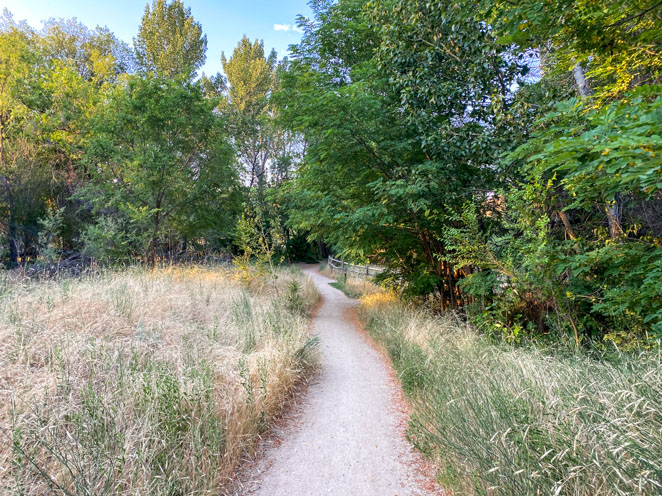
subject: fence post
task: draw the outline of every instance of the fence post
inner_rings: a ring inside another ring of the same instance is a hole
[[[343,262],[344,276],[344,280],[345,284],[347,282],[347,278],[348,264],[347,262]]]

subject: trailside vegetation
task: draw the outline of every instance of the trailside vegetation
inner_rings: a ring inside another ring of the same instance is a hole
[[[148,269],[143,267],[105,271],[86,277],[53,281],[2,282],[0,300],[0,363],[2,367],[0,402],[0,486],[4,494],[54,494],[61,495],[108,494],[218,494],[285,404],[299,382],[310,376],[317,364],[317,340],[309,334],[307,316],[319,297],[311,281],[298,270],[279,270],[277,280],[255,275],[248,284],[238,278],[235,271],[214,265]]]
[[[640,354],[622,353],[612,355],[611,360],[600,360],[578,353],[550,353],[544,350],[497,344],[451,313],[439,314],[402,304],[394,294],[381,292],[362,297],[359,314],[371,336],[388,352],[412,407],[407,437],[437,466],[437,477],[444,489],[460,494],[528,495],[539,494],[579,495],[657,494],[662,487],[662,465],[660,461],[662,417],[659,398],[662,391],[662,370],[659,353]]]
[[[279,95],[281,121],[305,138],[307,151],[289,188],[296,206],[289,220],[349,259],[374,261],[389,268],[380,278],[413,299],[432,300],[439,310],[461,308],[484,332],[515,342],[527,339],[566,343],[570,346],[649,346],[662,336],[662,223],[661,101],[660,44],[661,8],[654,2],[635,1],[613,2],[576,1],[540,2],[381,0],[313,1],[314,19],[299,19],[304,36],[293,52]]]
[[[66,267],[69,260],[95,261],[104,264],[146,263],[154,267],[159,261],[199,259],[219,255],[226,259],[242,250],[237,241],[240,215],[264,226],[278,260],[317,259],[316,249],[305,240],[305,232],[290,227],[281,185],[290,178],[304,146],[299,137],[277,123],[277,112],[271,98],[279,84],[278,72],[287,64],[273,52],[265,58],[262,40],[241,39],[230,58],[218,53],[227,76],[198,74],[207,57],[207,40],[201,26],[181,0],[148,2],[132,47],[118,39],[106,28],[90,29],[73,19],[48,19],[40,30],[18,21],[5,9],[0,24],[0,255],[6,268]]]

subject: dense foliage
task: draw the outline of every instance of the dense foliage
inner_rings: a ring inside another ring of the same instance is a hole
[[[299,19],[305,37],[295,48],[279,98],[283,122],[306,138],[307,152],[290,187],[296,206],[290,220],[350,259],[375,261],[389,267],[382,279],[413,297],[431,298],[443,309],[461,306],[482,329],[517,342],[525,336],[581,343],[610,341],[626,347],[662,336],[662,237],[660,73],[660,4],[641,1],[604,2],[582,1],[539,2],[383,0],[312,1],[315,19]]]
[[[382,281],[441,310],[461,308],[484,331],[516,342],[526,337],[579,344],[649,345],[662,334],[662,164],[660,156],[662,112],[660,48],[661,4],[645,0],[621,0],[607,4],[593,0],[519,1],[313,0],[313,19],[299,18],[302,42],[292,47],[289,61],[267,53],[262,42],[244,37],[230,55],[221,57],[225,75],[197,75],[206,57],[207,38],[181,0],[148,3],[132,48],[104,28],[89,29],[74,20],[48,20],[39,32],[4,13],[0,37],[0,224],[7,266],[83,253],[108,261],[146,261],[229,250],[246,262],[247,246],[263,246],[273,261],[314,258],[327,247],[346,258],[386,265]]]
[[[60,264],[69,259],[129,263],[188,258],[242,251],[238,222],[242,209],[252,225],[263,225],[264,236],[279,258],[316,258],[302,235],[284,224],[287,213],[281,206],[280,185],[289,178],[302,145],[293,134],[276,125],[275,109],[269,98],[278,85],[276,52],[265,58],[262,41],[241,40],[230,58],[221,57],[227,75],[197,75],[206,58],[207,40],[200,25],[181,1],[154,0],[147,6],[132,47],[118,40],[107,28],[90,29],[74,20],[49,19],[40,31],[16,20],[5,10],[0,29],[0,235],[3,261],[7,267]]]

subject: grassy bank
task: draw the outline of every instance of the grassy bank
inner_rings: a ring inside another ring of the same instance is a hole
[[[237,281],[231,271],[209,268],[176,268],[151,271],[131,270],[75,280],[4,285],[0,299],[0,492],[4,494],[214,494],[239,463],[243,452],[265,430],[297,382],[314,367],[317,348],[307,332],[307,313],[319,298],[311,283],[297,272],[281,273],[276,285],[256,278],[249,288]]]
[[[362,297],[361,318],[372,336],[388,350],[412,404],[412,414],[409,435],[414,444],[436,463],[440,482],[455,494],[556,494],[579,495],[617,494],[659,494],[662,490],[662,371],[659,351],[613,358],[609,362],[572,354],[560,355],[529,348],[515,348],[490,344],[462,322],[451,316],[436,316],[401,305],[393,295],[378,294]]]

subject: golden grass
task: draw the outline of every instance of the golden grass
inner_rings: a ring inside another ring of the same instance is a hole
[[[435,314],[420,307],[401,303],[387,293],[362,297],[359,314],[368,331],[388,351],[412,406],[408,435],[417,447],[436,463],[440,483],[455,494],[479,494],[500,495],[523,494],[593,495],[662,494],[662,356],[658,349],[638,354],[603,357],[574,354],[531,346],[516,347],[491,342],[453,313]]]
[[[377,291],[363,295],[360,299],[361,306],[366,309],[381,308],[397,303],[399,301],[398,296],[394,291]]]
[[[316,351],[307,329],[307,312],[319,298],[311,282],[295,271],[281,272],[277,281],[254,280],[250,289],[242,286],[228,269],[193,267],[160,269],[153,272],[135,269],[76,280],[4,285],[0,301],[0,492],[23,494],[216,494],[220,485],[232,475],[244,451],[268,425],[296,384],[314,366]]]

